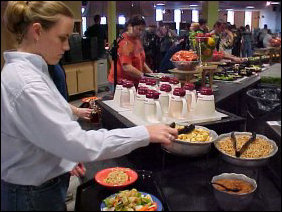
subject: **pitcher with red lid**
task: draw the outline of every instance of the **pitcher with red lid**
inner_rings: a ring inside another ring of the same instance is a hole
[[[117,83],[114,95],[113,101],[119,106],[120,106],[120,102],[121,94],[123,85],[123,81],[125,81],[121,79],[117,81]]]
[[[211,115],[215,113],[215,104],[213,92],[211,88],[209,87],[203,87],[200,89],[200,93],[198,95],[196,106],[196,110],[195,110],[197,115],[203,115],[207,116]]]
[[[160,87],[160,95],[159,100],[162,110],[163,114],[166,115],[168,114],[169,102],[171,94],[170,93],[172,89],[170,85],[168,84],[162,84]]]
[[[195,110],[197,98],[197,94],[195,89],[195,85],[192,83],[185,83],[183,87],[183,89],[184,89],[186,93],[186,97],[188,110],[190,112]]]
[[[144,104],[144,111],[145,115],[144,117],[145,121],[149,122],[150,123],[159,123],[162,119],[162,114],[161,107],[159,101],[159,94],[157,91],[153,90],[148,90],[148,92],[147,92]]]
[[[128,108],[131,109],[133,107],[135,98],[135,89],[134,85],[132,81],[125,81],[123,84],[121,95],[120,106],[124,108]]]
[[[148,89],[144,87],[139,87],[135,100],[133,110],[133,114],[134,114],[139,117],[143,119],[144,117],[144,104],[147,92]]]
[[[173,94],[170,99],[169,108],[169,117],[176,119],[182,119],[187,118],[188,113],[187,112],[187,102],[185,96],[185,90],[181,88],[175,88],[173,92]]]

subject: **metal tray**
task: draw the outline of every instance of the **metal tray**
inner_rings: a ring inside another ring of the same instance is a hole
[[[100,211],[100,205],[102,201],[107,197],[121,190],[125,190],[135,188],[139,191],[145,192],[151,194],[155,196],[162,202],[164,211],[170,211],[170,208],[166,200],[162,190],[157,182],[154,177],[153,172],[144,170],[135,170],[138,174],[138,178],[135,183],[127,187],[120,189],[113,189],[104,187],[99,184],[93,179],[90,180],[85,183],[81,184],[77,189],[76,199],[75,206],[75,211]]]

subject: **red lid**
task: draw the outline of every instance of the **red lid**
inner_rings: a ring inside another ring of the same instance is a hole
[[[138,94],[141,95],[146,95],[147,93],[147,89],[138,89]]]
[[[130,88],[134,86],[133,82],[131,81],[127,81],[123,83],[123,87]]]
[[[190,90],[191,91],[195,89],[195,85],[192,83],[185,83],[183,87],[184,90]]]
[[[159,99],[159,97],[160,93],[158,92],[154,92],[154,99]]]
[[[160,80],[162,82],[169,82],[170,81],[170,77],[168,76],[162,76]]]
[[[157,92],[157,91],[149,89],[148,88],[147,93],[153,93]]]
[[[173,95],[182,97],[186,95],[186,93],[184,89],[180,88],[175,88],[173,92]]]
[[[150,99],[154,99],[154,93],[152,92],[148,93],[150,92],[147,92],[146,97],[146,98]]]
[[[203,87],[200,89],[200,93],[203,95],[213,95],[213,93],[212,88],[208,87]]]
[[[118,85],[123,85],[124,79],[119,79],[117,82]]]
[[[178,84],[179,82],[180,81],[176,78],[170,78],[169,83],[172,84]]]
[[[137,90],[148,90],[148,88],[143,86],[141,86],[137,88],[139,89]]]
[[[141,83],[146,83],[147,82],[147,78],[142,78],[138,81]]]
[[[167,84],[162,84],[160,87],[160,91],[170,92],[172,90],[171,85]]]
[[[146,82],[146,85],[155,86],[157,82],[154,80],[150,80]]]

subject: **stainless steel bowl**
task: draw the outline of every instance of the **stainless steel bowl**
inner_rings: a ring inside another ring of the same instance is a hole
[[[201,126],[195,126],[195,128],[200,128],[209,131],[209,135],[213,138],[212,139],[211,141],[199,143],[200,142],[195,143],[182,141],[177,139],[169,145],[163,146],[162,147],[163,149],[169,153],[182,156],[186,156],[195,157],[203,155],[209,152],[211,148],[211,145],[218,136],[216,132],[205,127]]]
[[[194,71],[196,67],[200,62],[201,61],[175,61],[171,60],[171,61],[176,68],[180,70],[190,71]]]
[[[231,133],[227,133],[219,136],[218,137],[214,142],[214,144],[217,150],[221,153],[222,157],[225,161],[235,165],[247,167],[256,167],[263,166],[267,164],[270,158],[276,154],[278,150],[278,148],[275,142],[274,141],[269,139],[265,136],[258,134],[257,133],[257,137],[261,137],[269,142],[273,145],[273,151],[268,156],[259,158],[237,158],[236,156],[232,156],[225,153],[221,151],[218,147],[218,142],[222,139],[226,138],[227,137],[231,137]],[[251,137],[251,133],[249,132],[235,132],[235,135],[250,135]]]
[[[223,173],[212,178],[211,182],[215,182],[216,180],[223,179],[236,179],[243,180],[253,185],[254,189],[249,193],[239,194],[230,193],[223,191],[221,191],[217,190],[213,185],[213,192],[220,208],[227,211],[238,211],[246,209],[250,204],[253,198],[255,192],[257,188],[257,184],[255,180],[248,177],[246,175],[233,173]]]

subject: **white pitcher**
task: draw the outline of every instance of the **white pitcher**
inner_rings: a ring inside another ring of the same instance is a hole
[[[147,92],[147,90],[145,89],[138,89],[138,92],[135,99],[133,110],[133,114],[134,114],[139,117],[143,119],[144,117],[144,104]]]
[[[174,88],[173,94],[170,99],[169,108],[169,117],[176,119],[185,119],[187,116],[188,115],[187,111],[187,102],[185,97],[185,93],[184,89],[180,88],[176,88],[175,90]]]
[[[144,77],[139,80],[138,88],[141,87],[148,87],[146,86],[147,78]]]
[[[115,90],[113,101],[119,106],[120,106],[121,92],[122,92],[123,82],[122,80],[118,80]]]
[[[198,95],[196,106],[196,110],[195,111],[197,115],[200,115],[209,116],[215,113],[215,105],[214,96],[211,88],[207,87],[202,87],[204,88],[201,88],[200,92]]]
[[[166,84],[170,85],[169,80],[170,82],[170,77],[168,76],[162,76],[160,79],[159,84],[159,88],[162,84]]]
[[[175,88],[181,88],[181,84],[179,80],[178,79],[174,77],[175,78],[170,78],[169,84],[171,85],[172,89],[173,92]]]
[[[158,100],[159,96],[159,93],[155,92],[150,92],[146,94],[146,96],[144,104],[144,108],[145,116],[144,115],[145,121],[146,121],[150,123],[158,123],[161,121],[162,117],[162,113],[160,104]]]
[[[167,115],[168,114],[169,102],[170,98],[171,86],[168,84],[162,84],[160,87],[160,95],[159,100],[162,110],[163,114]]]
[[[134,104],[136,90],[133,83],[134,82],[128,81],[123,84],[121,95],[120,106],[126,108],[132,108]]]
[[[148,89],[158,91],[157,81],[154,79],[148,79],[146,83],[146,85]]]
[[[189,112],[194,111],[196,107],[197,97],[197,95],[194,84],[192,83],[185,83],[184,87],[183,88],[186,92],[187,107]]]

